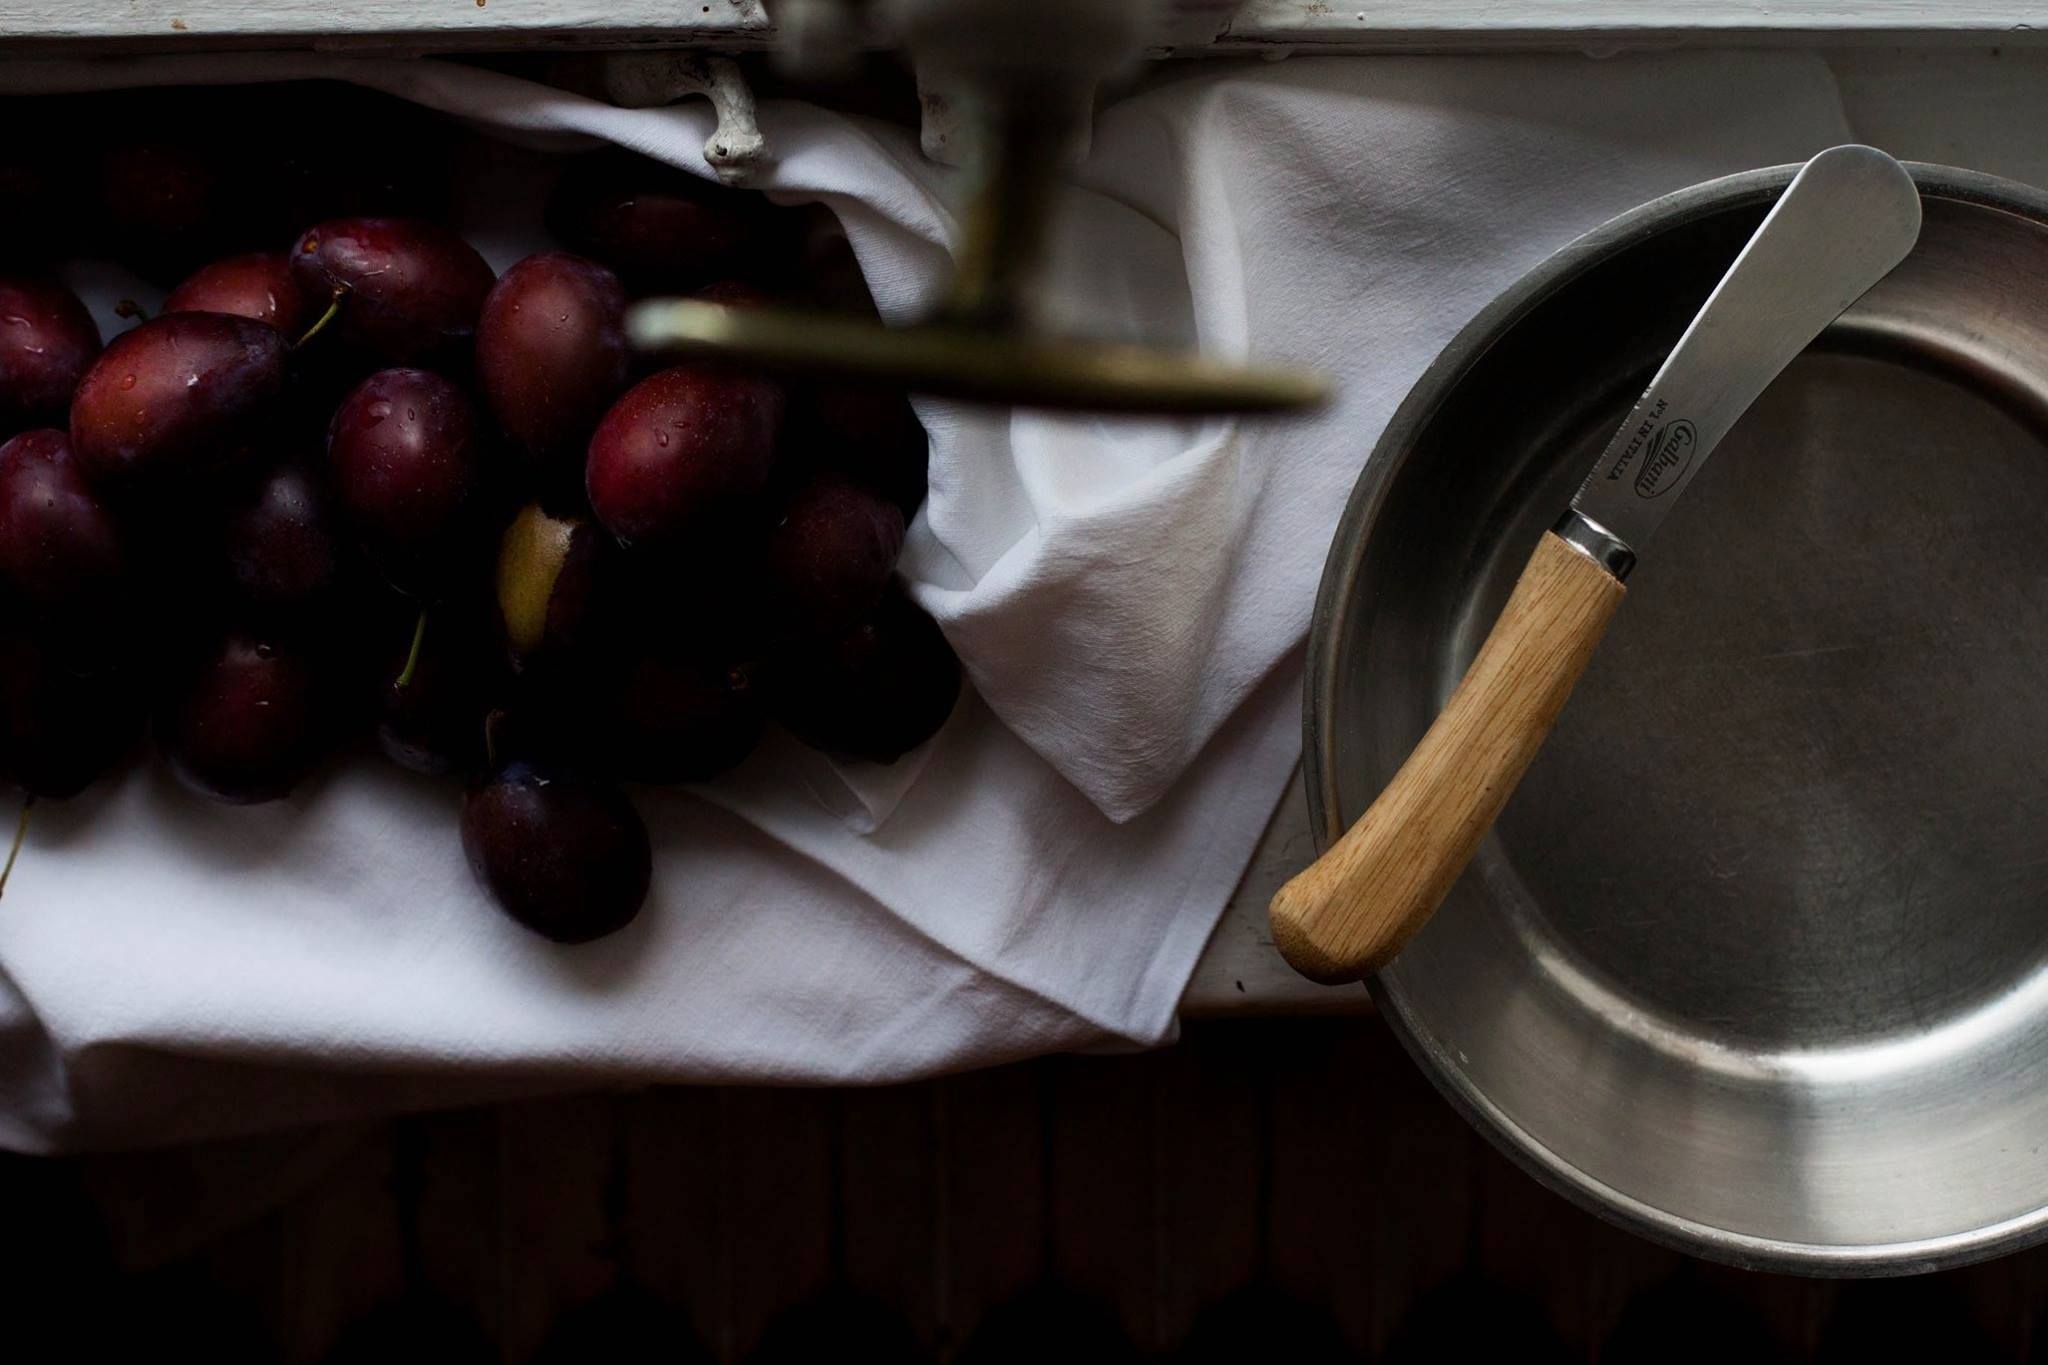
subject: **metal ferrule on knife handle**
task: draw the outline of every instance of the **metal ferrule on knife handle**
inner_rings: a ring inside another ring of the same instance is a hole
[[[1897,162],[1872,148],[1851,146],[1823,151],[1800,171],[1729,268],[1591,470],[1558,524],[1542,536],[1500,616],[1443,709],[1373,804],[1316,862],[1276,892],[1269,915],[1276,947],[1303,974],[1326,983],[1351,980],[1384,967],[1428,920],[1458,879],[1539,750],[1620,604],[1637,554],[1733,424],[1780,371],[1834,319],[1905,257],[1918,237],[1921,205],[1912,179]]]
[[[1625,582],[1637,559],[1632,548],[1597,522],[1586,516],[1575,507],[1570,507],[1551,529],[1563,541],[1600,565],[1618,582]]]

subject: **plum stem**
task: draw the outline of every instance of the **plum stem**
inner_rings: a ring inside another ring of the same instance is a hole
[[[484,735],[486,754],[486,763],[488,771],[495,772],[498,766],[497,753],[497,732],[504,715],[501,709],[493,709],[487,713],[484,722]]]
[[[32,791],[24,797],[12,842],[4,866],[0,866],[0,895],[4,895],[5,888],[23,844],[36,799]]]
[[[349,291],[346,285],[337,285],[332,292],[329,304],[321,315],[293,345],[294,350],[303,347],[328,326],[338,314]]]
[[[115,306],[113,310],[116,316],[141,322],[149,321],[149,312],[132,299],[123,298]]]
[[[427,610],[422,608],[417,617],[408,654],[404,665],[395,682],[395,688],[401,691],[410,686],[420,659],[427,620]]]

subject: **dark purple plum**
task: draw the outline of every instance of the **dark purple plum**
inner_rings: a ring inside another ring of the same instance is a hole
[[[19,633],[0,634],[0,774],[39,798],[62,799],[73,796],[126,760],[141,743],[147,715],[142,689],[133,677],[112,670],[75,673],[65,668],[47,643]]]
[[[330,599],[341,583],[344,571],[344,549],[325,487],[313,471],[293,461],[278,466],[229,507],[222,530],[231,589],[238,601],[260,613],[301,608]]]
[[[476,370],[484,398],[505,437],[529,458],[549,492],[580,496],[588,444],[598,422],[631,382],[633,361],[623,328],[626,295],[615,274],[597,263],[560,251],[526,257],[506,271],[485,300],[476,335]]]
[[[466,370],[477,320],[495,279],[492,269],[467,242],[447,228],[421,219],[363,217],[328,220],[304,232],[291,250],[291,269],[310,307],[321,310],[339,290],[343,295],[339,314],[333,325],[337,340],[348,352],[377,364]]]
[[[425,369],[399,368],[375,372],[350,392],[333,415],[328,436],[328,469],[344,523],[360,539],[373,561],[394,586],[415,595],[431,596],[442,590],[474,550],[488,493],[485,464],[475,407],[464,391],[447,378]]]
[[[203,138],[147,137],[112,141],[100,156],[98,182],[101,232],[105,246],[122,262],[156,283],[169,283],[212,254],[233,243],[242,229],[224,156],[202,144]]]
[[[76,296],[55,280],[26,277],[0,277],[0,437],[36,426],[62,424],[76,388],[102,348],[99,332],[93,318]]]
[[[113,495],[183,493],[226,472],[245,466],[265,451],[285,392],[288,344],[275,327],[222,313],[173,313],[145,323],[116,338],[85,373],[73,400],[69,425],[73,449],[88,480]]]
[[[603,741],[610,769],[626,780],[662,784],[705,781],[733,768],[755,748],[762,731],[762,706],[747,669],[687,658],[646,655],[624,664],[605,699]]]
[[[661,371],[632,387],[605,415],[590,440],[585,485],[594,515],[624,545],[664,551],[687,550],[696,540],[728,534],[736,520],[749,516],[772,471],[783,406],[781,387],[762,377],[697,366],[680,366]]]
[[[106,617],[127,584],[128,558],[117,520],[81,474],[66,432],[48,428],[23,433],[0,446],[0,584],[9,599],[41,622],[60,622],[68,630],[109,629]]]
[[[852,629],[835,638],[806,643],[778,659],[769,675],[769,712],[808,745],[829,753],[883,763],[892,762],[936,733],[950,715],[959,693],[959,662],[934,620],[900,592],[892,590]]]
[[[485,723],[503,688],[504,669],[498,644],[475,603],[445,602],[427,609],[412,629],[392,638],[380,684],[377,739],[380,749],[401,767],[427,774],[467,773],[482,766],[486,755]]]
[[[233,632],[204,654],[162,699],[154,719],[157,744],[182,782],[197,793],[229,804],[253,804],[283,797],[309,775],[330,752],[339,737],[333,691],[324,683],[322,661],[291,640]]]
[[[802,635],[827,635],[844,631],[878,600],[889,581],[905,535],[902,515],[895,505],[842,475],[826,474],[813,478],[796,493],[769,534],[763,558],[767,602],[779,621]]]
[[[615,270],[635,292],[686,291],[750,268],[763,253],[768,214],[758,199],[643,157],[599,152],[571,167],[550,195],[547,213],[548,228],[568,247]]]
[[[651,877],[651,850],[646,827],[624,792],[610,784],[515,759],[471,787],[465,798],[460,821],[463,845],[472,868],[499,906],[514,920],[557,943],[581,943],[613,932],[631,922],[645,901]]]
[[[820,385],[801,403],[791,402],[791,442],[812,467],[844,473],[892,501],[908,523],[927,496],[929,439],[902,391],[837,383]]]
[[[311,323],[315,316],[293,275],[289,257],[281,252],[260,252],[233,256],[207,264],[185,279],[166,297],[161,312],[214,312],[249,318],[275,327],[289,339],[296,339]]]

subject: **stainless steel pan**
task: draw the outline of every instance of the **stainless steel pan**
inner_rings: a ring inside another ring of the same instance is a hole
[[[1538,1176],[1599,1211],[1681,1248],[1734,1261],[1836,1274],[1907,1272],[1990,1255],[2048,1235],[2048,195],[1948,167],[1914,166],[1926,212],[1916,251],[1787,371],[1741,423],[1630,584],[1630,599],[1535,766],[1444,909],[1371,988],[1392,1025],[1454,1103]],[[1310,646],[1305,748],[1313,823],[1325,845],[1371,803],[1450,693],[1539,536],[1795,167],[1713,181],[1641,207],[1562,250],[1474,321],[1429,371],[1388,429],[1351,498],[1327,565]]]

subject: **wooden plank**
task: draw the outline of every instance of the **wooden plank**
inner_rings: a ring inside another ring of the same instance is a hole
[[[1294,47],[1349,51],[1464,50],[1534,47],[1601,48],[1682,43],[1737,43],[1946,41],[2040,43],[2048,32],[2048,6],[2021,0],[1589,0],[1573,5],[1467,0],[1252,0],[1222,24],[1215,5],[1196,3],[1168,21],[1158,34],[1161,45],[1182,53]],[[357,0],[343,13],[319,0],[176,0],[164,6],[82,0],[0,0],[0,30],[10,42],[119,51],[264,46],[354,47],[436,51],[568,46],[708,46],[726,49],[758,47],[773,39],[773,3],[751,0]]]
[[[1269,1160],[1267,1053],[1260,1032],[1214,1024],[1192,1027],[1179,1045],[1148,1060],[1154,1201],[1155,1323],[1159,1339],[1169,1348],[1183,1348],[1196,1333],[1198,1323],[1258,1277],[1264,1269]]]
[[[6,1209],[7,1236],[0,1238],[0,1284],[11,1310],[9,1330],[18,1340],[59,1340],[75,1360],[88,1358],[105,1337],[108,1291],[117,1276],[104,1214],[80,1178],[78,1163],[0,1151],[0,1208]]]
[[[834,1199],[836,1192],[833,1108],[836,1098],[830,1091],[727,1089],[720,1092],[723,1151],[717,1225],[723,1246],[722,1287],[725,1306],[720,1336],[711,1343],[720,1361],[737,1361],[752,1355],[776,1321],[823,1293],[833,1282]]]
[[[1611,50],[1633,46],[1932,41],[2040,43],[2048,36],[2048,6],[2027,0],[1584,0],[1571,4],[1505,3],[1501,0],[1254,0],[1240,7],[1212,46],[1217,49],[1284,46],[1332,50],[1464,50],[1543,47]]]
[[[1811,1358],[1811,1349],[1794,1351],[1790,1342],[1774,1334],[1768,1318],[1725,1285],[1702,1275],[1700,1262],[1685,1261],[1673,1275],[1633,1296],[1599,1351],[1600,1365],[1662,1365],[1674,1358],[1674,1344],[1684,1343],[1683,1358],[1693,1360],[1769,1362]],[[1774,1293],[1783,1298],[1784,1288],[1773,1284]],[[1777,1277],[1761,1276],[1768,1283]]]
[[[1279,1290],[1330,1313],[1352,1348],[1377,1358],[1420,1295],[1452,1277],[1467,1261],[1476,1216],[1475,1165],[1480,1140],[1431,1089],[1388,1031],[1375,1021],[1267,1023],[1273,1069],[1270,1261],[1272,1278]]]
[[[624,1106],[625,1182],[628,1205],[618,1231],[624,1265],[637,1282],[679,1314],[700,1341],[710,1345],[730,1336],[727,1309],[727,1241],[737,1233],[723,1224],[727,1100],[723,1091],[707,1087],[661,1087],[633,1095]]]
[[[84,1306],[84,1317],[50,1324],[48,1333],[18,1330],[18,1339],[65,1342],[67,1358],[83,1360],[141,1360],[162,1354],[166,1342],[203,1342],[205,1358],[211,1361],[256,1362],[298,1365],[320,1360],[320,1346],[279,1337],[276,1320],[291,1314],[281,1309],[274,1281],[266,1285],[267,1293],[254,1292],[250,1281],[237,1272],[258,1271],[265,1262],[231,1254],[223,1267],[210,1255],[122,1279]],[[33,1347],[22,1358],[38,1358]]]
[[[843,1092],[840,1106],[838,1155],[839,1277],[849,1290],[894,1316],[924,1351],[936,1351],[940,1341],[945,1281],[940,1223],[944,1213],[945,1155],[942,1149],[941,1087],[929,1083]]]
[[[495,1260],[495,1128],[475,1123],[484,1141],[457,1144],[451,1151],[434,1142],[434,1120],[411,1115],[391,1123],[391,1162],[388,1183],[398,1235],[400,1283],[366,1309],[349,1314],[329,1347],[316,1339],[287,1342],[293,1359],[319,1360],[324,1365],[378,1365],[395,1358],[431,1359],[439,1365],[495,1365],[500,1356],[471,1303],[446,1293],[440,1286],[448,1280],[472,1288],[477,1261]],[[451,1211],[466,1225],[452,1238],[443,1217]],[[334,1278],[345,1283],[350,1278],[349,1267],[341,1267]],[[460,1192],[453,1211],[444,1207],[451,1192]]]
[[[1815,1358],[1825,1363],[1888,1360],[1939,1359],[1946,1365],[1986,1365],[2020,1358],[2000,1348],[1975,1316],[1954,1272],[1892,1280],[1858,1281],[1842,1286],[1821,1336]]]
[[[1943,1276],[1954,1288],[1969,1318],[1980,1328],[1999,1359],[2027,1359],[2037,1319],[2048,1299],[2043,1296],[2042,1276],[2048,1264],[2043,1248],[2037,1247],[2027,1251],[1947,1272]]]
[[[1476,1186],[1480,1203],[1472,1265],[1483,1275],[1542,1304],[1551,1325],[1574,1355],[1589,1355],[1616,1328],[1634,1295],[1671,1277],[1685,1258],[1601,1220],[1551,1191],[1484,1142],[1476,1166]]]
[[[71,1167],[97,1207],[115,1261],[128,1270],[158,1265],[183,1257],[239,1227],[251,1225],[334,1176],[335,1172],[361,1156],[360,1148],[389,1140],[383,1123],[359,1122],[159,1149],[94,1154],[77,1159]]]
[[[618,1275],[606,1195],[616,1171],[618,1101],[613,1095],[596,1094],[508,1104],[497,1110],[498,1270],[500,1309],[495,1334],[507,1361],[528,1361],[541,1347],[558,1321],[611,1287]]]
[[[2038,1360],[2048,1357],[2048,1322],[2044,1322],[2044,1316],[2048,1316],[2048,1247],[2038,1246],[1996,1262],[2004,1268],[2009,1277],[2010,1311],[2021,1317],[2022,1325],[2016,1355]]]
[[[1911,1292],[1733,1271],[1666,1253],[1552,1196],[1467,1131],[1375,1021],[1279,1021],[1197,1025],[1178,1048],[1150,1056],[1064,1059],[874,1092],[667,1090],[411,1118],[360,1130],[309,1179],[292,1161],[251,1162],[246,1174],[266,1192],[219,1190],[254,1214],[190,1240],[126,1234],[128,1253],[150,1246],[147,1268],[92,1296],[157,1335],[202,1333],[291,1361],[392,1359],[399,1341],[432,1341],[434,1359],[464,1365],[490,1349],[485,1332],[434,1336],[422,1297],[452,1304],[484,1327],[501,1304],[502,1360],[612,1359],[635,1353],[592,1343],[637,1343],[668,1360],[818,1359],[820,1344],[896,1346],[879,1357],[1014,1361],[1019,1341],[1044,1355],[1168,1351],[1189,1362],[1260,1356],[1318,1363],[1348,1351],[1411,1361],[1481,1338],[1532,1359],[1662,1360],[1678,1339],[1703,1359],[1866,1358],[1876,1344],[1942,1343],[1945,1358],[2016,1359],[2031,1346],[2048,1276],[2048,1248],[1918,1281]],[[98,1166],[101,1192],[157,1206],[163,1220],[194,1207],[222,1149],[184,1149]],[[16,1187],[33,1252],[51,1256],[65,1208],[40,1182]],[[383,1318],[384,1337],[354,1331]]]
[[[1160,1350],[1165,1333],[1157,1314],[1157,1247],[1153,1230],[1157,1214],[1147,1057],[1061,1057],[1044,1063],[1048,1081],[1047,1200],[1049,1268],[1059,1286],[1077,1297],[1076,1313],[1087,1303],[1105,1307],[1129,1342],[1146,1354]]]
[[[403,1237],[393,1185],[395,1128],[389,1123],[379,1125],[305,1193],[285,1206],[252,1233],[254,1240],[226,1238],[207,1249],[205,1280],[217,1288],[234,1288],[240,1275],[255,1275],[268,1282],[267,1306],[274,1338],[288,1361],[311,1361],[323,1358],[350,1324],[402,1293],[404,1282]]]
[[[939,1080],[932,1118],[943,1180],[938,1190],[936,1262],[942,1277],[934,1345],[941,1359],[951,1359],[990,1311],[1017,1301],[1046,1271],[1048,1250],[1045,1092],[1043,1066],[1018,1065]]]
[[[414,1292],[440,1300],[482,1330],[494,1332],[503,1315],[503,1249],[499,1243],[500,1129],[492,1110],[467,1109],[401,1119],[398,1140],[400,1214],[408,1218],[409,1276]]]
[[[1697,1262],[1689,1264],[1688,1273],[1700,1283],[1702,1289],[1737,1303],[1760,1321],[1771,1338],[1794,1359],[1811,1360],[1817,1351],[1821,1333],[1832,1310],[1838,1287],[1837,1282],[1803,1277],[1763,1274],[1713,1263]]]
[[[571,44],[617,46],[651,42],[672,45],[756,46],[771,36],[773,27],[761,0],[354,0],[343,10],[321,0],[173,0],[167,5],[146,5],[125,0],[0,0],[0,30],[10,42],[93,43],[114,50],[152,49],[170,51],[252,45],[403,46],[434,50],[505,48]]]

